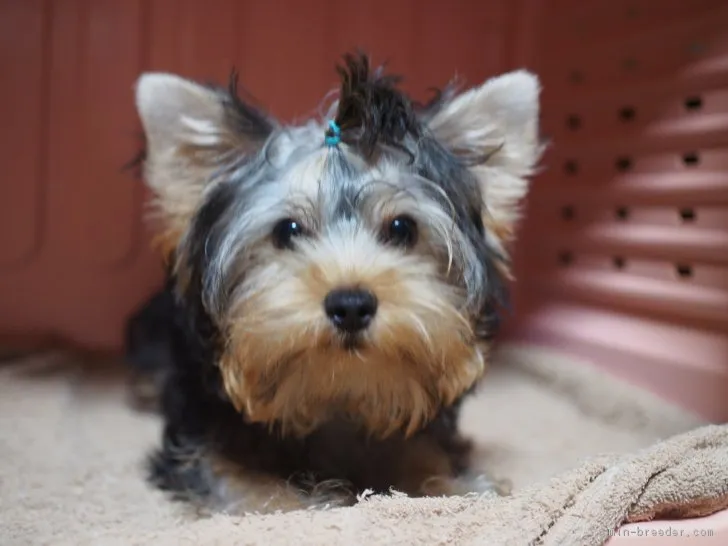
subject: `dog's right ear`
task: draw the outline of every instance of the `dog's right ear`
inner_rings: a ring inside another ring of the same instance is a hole
[[[265,115],[241,101],[237,96],[233,79],[229,90],[211,88],[174,75],[162,73],[148,73],[141,76],[135,86],[137,110],[142,123],[147,147],[144,168],[144,176],[147,184],[154,193],[167,230],[178,235],[183,232],[202,200],[206,189],[213,183],[223,167],[241,156],[257,151],[274,127]]]
[[[516,70],[490,79],[479,85],[449,99],[428,123],[435,136],[454,154],[465,158],[486,157],[487,161],[481,161],[472,167],[472,172],[479,181],[487,214],[483,219],[485,225],[503,242],[511,237],[515,226],[520,217],[521,202],[528,192],[530,177],[534,174],[545,147],[539,136],[539,118],[541,85],[536,75],[524,70]]]

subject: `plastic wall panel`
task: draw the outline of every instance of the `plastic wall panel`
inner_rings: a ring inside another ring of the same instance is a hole
[[[337,82],[333,66],[343,52],[361,45],[372,53],[375,62],[389,61],[392,69],[406,74],[405,86],[421,99],[429,86],[442,85],[456,72],[472,84],[505,69],[515,52],[507,40],[519,18],[519,3],[454,1],[448,6],[438,1],[277,0],[264,2],[255,0],[23,0],[0,0],[0,52],[2,56],[4,121],[0,128],[0,167],[4,175],[0,190],[0,335],[3,341],[49,334],[84,346],[102,349],[118,349],[125,317],[160,282],[161,269],[149,247],[151,235],[143,220],[145,193],[140,183],[119,169],[137,152],[139,127],[133,105],[132,84],[142,70],[165,70],[196,78],[225,82],[234,64],[246,88],[275,114],[287,120],[316,112],[318,103]]]
[[[587,357],[613,372],[720,421],[728,420],[728,32],[728,5],[722,1],[619,1],[557,1],[528,5],[538,11],[533,65],[544,81],[543,126],[551,145],[530,197],[518,247],[517,271],[521,319],[517,334]]]
[[[23,183],[13,184],[6,182],[0,184],[0,233],[13,235],[3,239],[0,263],[2,267],[16,267],[32,258],[41,243],[41,231],[39,209],[46,165],[38,159],[44,156],[45,130],[47,123],[47,70],[45,64],[47,57],[47,30],[48,18],[41,0],[33,0],[26,2],[0,2],[0,53],[4,76],[3,93],[12,98],[12,108],[6,108],[1,136],[4,173],[22,173]],[[13,29],[23,28],[23,33],[13,36]]]

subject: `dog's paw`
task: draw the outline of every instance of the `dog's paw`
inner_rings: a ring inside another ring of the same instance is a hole
[[[455,496],[486,495],[509,496],[513,487],[509,480],[493,480],[482,474],[469,473],[454,478],[434,477],[427,480],[423,483],[420,489],[422,495],[427,496]]]

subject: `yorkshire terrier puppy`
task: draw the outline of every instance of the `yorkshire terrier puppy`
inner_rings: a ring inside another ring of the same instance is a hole
[[[505,305],[509,275],[507,247],[519,215],[519,204],[543,150],[538,136],[539,84],[536,77],[522,70],[497,77],[462,93],[450,86],[426,104],[415,104],[398,86],[398,79],[370,66],[365,55],[347,55],[339,68],[340,90],[327,119],[285,125],[238,96],[234,78],[228,89],[204,86],[170,74],[143,74],[136,84],[136,102],[146,139],[143,172],[164,225],[161,237],[169,258],[169,284],[147,312],[135,317],[136,339],[144,339],[143,330],[161,321],[159,346],[169,357],[141,358],[143,370],[161,379],[161,410],[165,423],[161,448],[150,458],[150,479],[159,487],[204,507],[255,511],[291,507],[353,497],[366,490],[381,492],[396,490],[410,495],[459,494],[478,487],[468,481],[470,443],[458,433],[458,407],[483,377],[499,311]],[[140,355],[139,343],[130,348],[130,359]]]

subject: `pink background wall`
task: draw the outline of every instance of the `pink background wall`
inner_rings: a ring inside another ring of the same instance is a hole
[[[159,283],[161,273],[142,218],[144,195],[141,184],[119,168],[136,153],[138,125],[133,105],[132,84],[142,70],[171,70],[192,77],[224,81],[234,64],[244,84],[275,113],[287,119],[310,113],[336,81],[333,65],[343,52],[359,45],[406,76],[406,86],[420,98],[428,86],[443,84],[456,72],[472,84],[508,69],[524,66],[536,70],[543,80],[543,128],[552,143],[530,197],[517,249],[516,315],[508,334],[545,343],[589,358],[617,373],[720,419],[728,419],[728,37],[728,7],[724,0],[495,0],[481,1],[227,0],[0,0],[3,122],[0,135],[0,338],[52,334],[88,347],[118,349],[124,318]]]
[[[529,200],[528,219],[519,242],[520,313],[518,335],[594,360],[612,372],[694,408],[717,420],[728,421],[728,30],[728,5],[724,0],[582,1],[545,1],[536,26],[537,57],[533,61],[543,81],[543,128],[553,143]]]
[[[392,70],[405,72],[409,88],[420,95],[431,85],[443,85],[456,71],[474,83],[513,65],[512,30],[519,19],[518,3],[454,1],[449,7],[437,0],[358,1],[350,0],[275,1],[103,0],[0,0],[0,28],[3,74],[0,101],[4,106],[4,123],[0,125],[0,172],[4,173],[0,199],[0,334],[52,333],[77,343],[103,348],[118,347],[124,318],[158,282],[160,273],[156,259],[149,250],[149,235],[142,218],[144,193],[139,183],[119,168],[135,155],[139,128],[133,104],[132,84],[145,69],[171,71],[192,77],[225,82],[233,65],[237,67],[243,84],[276,114],[286,119],[311,113],[337,81],[334,65],[345,51],[363,45],[378,63],[390,58]]]

